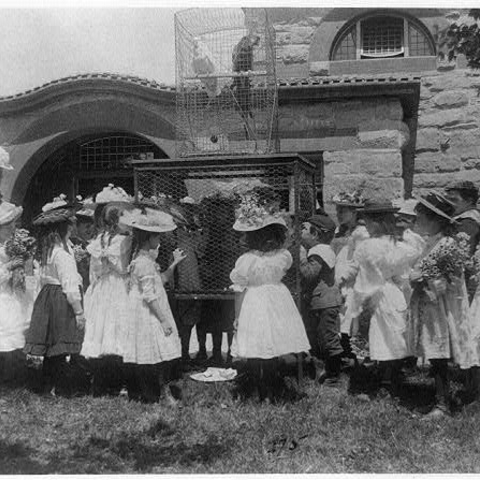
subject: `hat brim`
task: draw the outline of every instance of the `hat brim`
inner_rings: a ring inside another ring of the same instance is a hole
[[[32,224],[36,226],[46,225],[58,223],[69,220],[75,218],[75,214],[74,210],[71,206],[70,208],[59,208],[40,213],[38,216],[33,219]]]
[[[0,167],[0,169],[8,170],[9,171],[14,170],[14,167],[10,164],[1,164]]]
[[[388,205],[384,206],[380,205],[379,206],[365,207],[367,208],[363,207],[362,208],[358,210],[365,215],[371,214],[386,213],[397,213],[400,209],[399,207],[387,206]]]
[[[436,207],[431,203],[426,200],[420,196],[415,196],[414,194],[414,198],[420,203],[437,215],[452,222],[455,221],[452,219],[454,218],[449,216]]]
[[[363,208],[363,204],[358,204],[350,202],[348,202],[334,201],[333,203],[337,206],[345,207],[350,208],[359,209]]]
[[[266,227],[270,225],[277,224],[282,226],[287,229],[287,224],[283,218],[275,218],[273,219],[267,219],[260,224],[253,224],[246,222],[242,220],[238,220],[234,223],[233,228],[235,231],[246,232],[259,230]]]
[[[15,221],[21,216],[23,212],[23,208],[20,206],[15,206],[5,217],[0,220],[0,226],[3,226]]]
[[[175,224],[171,225],[143,225],[138,223],[134,221],[122,221],[123,224],[129,227],[145,231],[157,233],[162,233],[174,231],[177,227]]]

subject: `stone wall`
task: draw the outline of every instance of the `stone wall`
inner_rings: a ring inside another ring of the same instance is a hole
[[[422,77],[421,97],[420,101],[416,148],[414,187],[420,191],[430,188],[443,188],[451,181],[465,179],[480,183],[480,73],[469,70],[450,70],[452,71]]]

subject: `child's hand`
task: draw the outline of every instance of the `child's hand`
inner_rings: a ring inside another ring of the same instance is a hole
[[[161,324],[164,334],[166,337],[170,336],[173,332],[171,325],[166,322],[161,322]]]
[[[80,330],[84,330],[86,322],[86,320],[83,312],[80,314],[75,316],[77,328]]]
[[[177,248],[177,249],[174,250],[173,253],[174,264],[177,264],[184,260],[187,256],[182,249]]]
[[[420,270],[419,270],[413,269],[415,270],[412,270],[409,276],[410,282],[417,282],[421,280],[422,278],[422,274]]]

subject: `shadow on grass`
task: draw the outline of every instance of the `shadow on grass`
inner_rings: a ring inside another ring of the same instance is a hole
[[[0,474],[2,475],[23,473],[24,474],[45,474],[50,473],[48,465],[43,465],[31,458],[36,452],[35,450],[19,442],[15,442],[11,443],[0,439]]]

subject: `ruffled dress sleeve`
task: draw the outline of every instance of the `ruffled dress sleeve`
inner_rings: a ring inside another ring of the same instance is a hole
[[[62,290],[65,294],[70,304],[76,301],[81,301],[80,284],[81,286],[82,281],[77,269],[76,263],[74,257],[61,248],[54,250],[52,257],[52,261],[62,288]]]
[[[145,302],[149,303],[157,299],[158,293],[156,290],[156,284],[155,280],[159,273],[155,263],[150,259],[142,256],[135,259],[132,263],[131,275],[137,279],[142,298]]]
[[[241,292],[245,290],[249,283],[249,274],[250,270],[255,263],[256,257],[251,252],[247,252],[239,257],[236,262],[235,267],[230,274],[230,279],[232,283],[231,289],[236,292]]]

